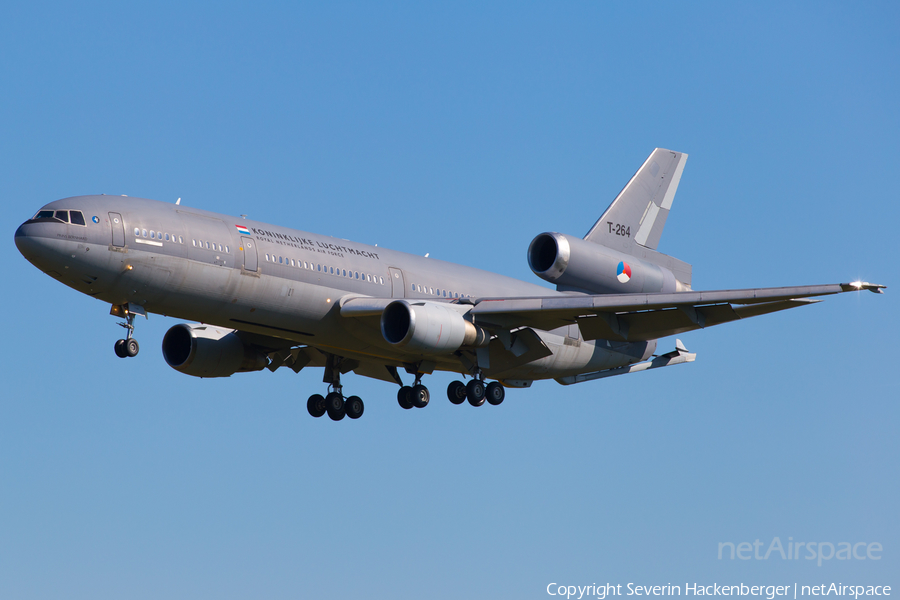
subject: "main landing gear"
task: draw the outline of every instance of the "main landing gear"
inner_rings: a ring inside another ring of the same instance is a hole
[[[134,327],[134,319],[138,314],[142,314],[146,319],[146,314],[141,307],[129,305],[114,305],[111,309],[110,314],[124,318],[126,322],[120,322],[117,324],[127,330],[126,338],[115,341],[114,349],[117,356],[121,358],[134,357],[139,353],[139,345],[136,339],[133,338]]]
[[[430,393],[427,387],[421,384],[421,376],[417,375],[416,379],[413,386],[402,386],[398,392],[397,398],[400,406],[405,409],[410,409],[414,407],[419,408],[423,408],[428,405],[430,398]]]
[[[307,410],[312,417],[318,418],[327,413],[330,419],[334,421],[341,421],[345,416],[355,420],[362,416],[364,409],[364,402],[357,396],[351,396],[345,399],[342,393],[342,388],[340,380],[340,366],[343,358],[335,356],[329,356],[326,368],[325,382],[330,380],[329,393],[325,396],[316,393],[308,398],[307,405]]]
[[[448,398],[451,403],[458,405],[467,400],[473,406],[478,407],[483,405],[486,401],[490,404],[495,406],[501,404],[505,398],[505,388],[498,382],[492,382],[486,385],[482,379],[477,378],[471,380],[466,384],[460,381],[454,381],[449,384],[447,391]]]
[[[330,419],[334,421],[340,421],[346,416],[352,419],[357,419],[362,416],[364,409],[364,402],[357,396],[351,396],[345,399],[341,392],[341,388],[339,387],[331,391],[324,398],[321,394],[316,394],[309,397],[307,404],[307,409],[310,415],[317,418],[322,416],[327,413]]]

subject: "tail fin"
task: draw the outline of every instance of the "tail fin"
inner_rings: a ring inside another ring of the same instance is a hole
[[[657,247],[683,171],[688,154],[657,148],[651,154],[587,234],[585,240],[634,254],[634,250],[630,249],[632,242],[655,251]]]
[[[585,240],[635,256],[671,270],[679,282],[690,290],[693,269],[690,264],[656,251],[667,217],[672,205],[688,155],[683,153],[657,148],[651,154],[587,234]]]

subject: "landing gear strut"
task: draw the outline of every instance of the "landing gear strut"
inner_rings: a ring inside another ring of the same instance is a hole
[[[121,358],[134,357],[139,353],[139,345],[136,339],[133,338],[134,327],[134,319],[138,314],[142,314],[146,319],[146,314],[142,307],[127,304],[125,305],[114,305],[111,309],[110,314],[124,318],[126,322],[118,322],[119,325],[127,330],[126,339],[121,339],[116,341],[114,348],[116,355]]]

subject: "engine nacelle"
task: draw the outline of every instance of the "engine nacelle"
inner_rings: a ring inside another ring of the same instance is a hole
[[[218,377],[227,377],[237,372],[262,370],[267,364],[266,357],[260,352],[244,344],[233,330],[204,325],[194,326],[180,324],[174,326],[165,334],[162,344],[164,358],[168,365],[180,372],[194,376],[207,378]]]
[[[464,318],[459,312],[448,306],[433,302],[411,302],[407,300],[396,300],[385,307],[381,317],[381,328],[384,338],[390,343],[407,351],[434,355],[451,353],[463,346],[486,346],[490,341],[490,335]]]
[[[691,288],[676,279],[671,270],[596,243],[554,232],[548,232],[537,235],[528,247],[528,264],[536,275],[563,288],[573,288],[598,293],[644,293],[685,291]]]

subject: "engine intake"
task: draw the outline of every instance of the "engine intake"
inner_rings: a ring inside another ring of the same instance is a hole
[[[165,334],[162,344],[163,356],[168,365],[178,371],[192,376],[208,378],[217,377],[227,377],[237,372],[258,371],[266,366],[268,360],[262,353],[243,343],[233,330],[204,325],[194,326],[180,324],[174,326]]]
[[[485,346],[490,342],[490,334],[468,321],[457,311],[440,303],[428,302],[410,302],[406,300],[397,300],[387,305],[382,313],[381,320],[381,330],[386,341],[397,347],[401,347],[408,351],[426,354],[444,354],[451,353],[463,346]]]
[[[554,232],[546,232],[535,237],[529,246],[527,255],[530,268],[538,276],[547,281],[557,284],[560,289],[575,289],[598,293],[643,293],[683,291],[690,288],[677,280],[673,272],[669,269],[596,243]],[[661,257],[670,258],[657,253]]]

